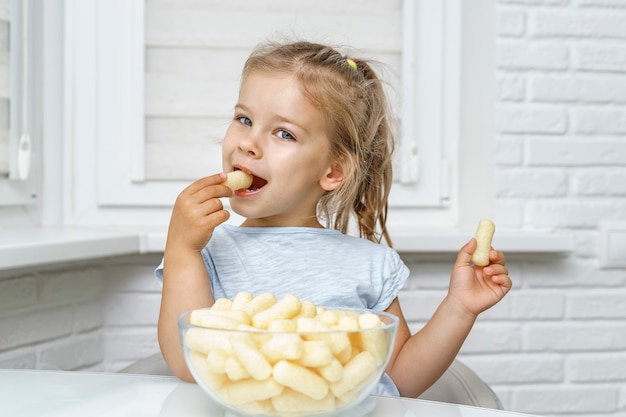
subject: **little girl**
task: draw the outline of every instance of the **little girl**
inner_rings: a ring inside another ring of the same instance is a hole
[[[402,313],[398,295],[410,272],[391,245],[386,227],[388,194],[391,186],[393,138],[390,115],[381,82],[367,61],[347,57],[327,46],[304,42],[266,44],[256,49],[245,63],[237,105],[223,142],[223,171],[244,170],[254,175],[249,189],[234,191],[224,185],[224,172],[197,180],[180,193],[173,208],[163,260],[156,273],[163,286],[158,332],[160,348],[171,370],[182,380],[194,381],[184,361],[177,330],[177,318],[183,311],[211,306],[217,297],[233,298],[240,290],[256,294],[269,291],[279,298],[288,293],[322,306],[340,308],[365,308],[393,313],[400,321],[394,352],[376,393],[417,397],[442,375],[457,355],[478,314],[496,304],[512,287],[502,252],[491,250],[489,266],[477,268],[470,261],[477,242],[473,238],[460,250],[453,268],[448,294],[427,324],[412,336]],[[230,217],[219,198],[229,197],[233,211],[246,218],[239,227],[223,223]],[[347,235],[353,229],[360,237]]]

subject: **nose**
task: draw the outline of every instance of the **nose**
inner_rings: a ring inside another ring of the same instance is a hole
[[[241,139],[239,143],[238,148],[241,152],[251,157],[259,158],[262,154],[261,149],[261,143],[260,134],[252,129]]]

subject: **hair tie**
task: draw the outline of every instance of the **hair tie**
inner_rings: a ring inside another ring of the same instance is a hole
[[[349,66],[354,70],[358,70],[357,64],[353,59],[347,58],[346,61]]]

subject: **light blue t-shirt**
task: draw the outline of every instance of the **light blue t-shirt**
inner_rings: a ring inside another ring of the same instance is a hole
[[[254,295],[264,292],[271,292],[279,299],[289,293],[320,306],[332,308],[365,308],[383,312],[396,297],[409,275],[409,271],[396,251],[388,247],[357,237],[346,235],[336,230],[298,227],[273,227],[251,228],[223,224],[216,228],[207,246],[201,251],[209,276],[214,298],[233,298],[238,292],[247,291]],[[385,395],[400,395],[389,377],[385,374],[375,393]],[[162,281],[162,262],[155,272],[158,279]]]

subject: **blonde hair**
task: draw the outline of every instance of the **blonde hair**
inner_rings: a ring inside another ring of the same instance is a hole
[[[332,47],[303,41],[288,43],[270,42],[257,46],[245,63],[242,75],[244,80],[251,72],[287,73],[299,80],[304,93],[321,111],[328,123],[327,135],[331,140],[331,158],[343,168],[343,182],[338,188],[325,194],[318,204],[318,215],[326,221],[328,227],[347,233],[353,218],[357,221],[359,236],[378,243],[383,240],[392,245],[386,226],[388,210],[388,198],[392,180],[392,158],[394,139],[390,121],[390,112],[381,81],[367,61],[343,55]]]

